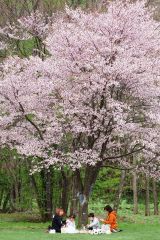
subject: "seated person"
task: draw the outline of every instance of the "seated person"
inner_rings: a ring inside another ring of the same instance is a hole
[[[64,215],[64,210],[60,208],[57,208],[56,211],[55,215],[53,216],[52,223],[52,227],[49,226],[48,230],[55,230],[56,233],[61,233],[61,229],[64,224],[63,223],[63,219],[62,219]]]
[[[101,219],[100,221],[104,224],[109,224],[110,226],[111,233],[112,232],[118,232],[119,230],[118,231],[117,219],[117,215],[115,211],[113,211],[112,207],[108,205],[104,207],[104,210],[108,212],[106,219]]]
[[[66,221],[66,227],[63,228],[63,233],[78,233],[78,231],[76,229],[75,220],[76,216],[74,215],[70,215],[68,219]]]
[[[100,224],[98,218],[94,216],[94,213],[90,213],[88,216],[88,217],[90,221],[91,222],[87,225],[87,229],[90,230],[99,229],[100,228]]]

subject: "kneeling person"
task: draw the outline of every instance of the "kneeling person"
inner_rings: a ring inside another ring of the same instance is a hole
[[[115,211],[113,211],[112,207],[108,205],[104,207],[104,210],[108,212],[108,214],[106,218],[107,219],[101,219],[101,222],[104,224],[109,224],[110,226],[111,233],[112,232],[119,232],[118,228],[117,219],[117,215]]]

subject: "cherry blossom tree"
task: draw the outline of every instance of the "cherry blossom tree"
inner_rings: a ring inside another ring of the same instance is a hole
[[[73,10],[66,7],[66,13],[54,16],[49,28],[44,24],[37,24],[36,29],[33,15],[29,18],[19,20],[19,24],[29,32],[34,29],[39,34],[48,54],[44,53],[44,58],[32,57],[25,59],[10,57],[4,62],[2,68],[2,79],[0,83],[0,111],[1,143],[17,148],[20,153],[26,156],[33,156],[34,172],[52,166],[60,168],[65,166],[72,168],[75,172],[75,177],[77,181],[77,191],[81,199],[80,214],[82,222],[86,222],[88,202],[91,190],[95,182],[100,168],[107,165],[129,169],[133,167],[129,157],[134,154],[138,158],[137,165],[138,170],[148,172],[155,176],[159,177],[159,102],[160,90],[159,79],[160,71],[159,67],[160,63],[159,52],[160,41],[159,36],[159,24],[152,19],[152,13],[147,10],[143,1],[133,3],[117,1],[110,4],[105,12],[84,12],[79,9]],[[85,175],[82,179],[80,171],[81,168],[85,169]]]

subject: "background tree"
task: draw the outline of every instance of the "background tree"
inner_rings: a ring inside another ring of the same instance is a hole
[[[157,113],[159,108],[159,85],[158,81],[159,71],[158,67],[159,59],[159,36],[158,25],[144,7],[144,3],[125,4],[121,2],[117,2],[110,5],[106,13],[86,13],[80,10],[66,9],[66,14],[55,16],[47,21],[36,11],[28,17],[24,17],[18,20],[18,27],[5,28],[2,32],[8,34],[13,38],[32,39],[38,40],[37,45],[38,56],[25,59],[17,57],[10,57],[3,64],[1,87],[1,143],[12,147],[16,147],[19,153],[32,159],[33,172],[39,171],[46,186],[46,212],[50,214],[52,209],[47,205],[52,203],[48,178],[52,166],[60,168],[65,166],[73,169],[79,204],[80,223],[86,223],[89,198],[101,167],[107,166],[120,167],[133,170],[138,166],[138,170],[148,172],[153,177],[158,176],[159,157],[158,152],[159,148],[158,119]],[[129,158],[133,153],[139,153],[139,161],[135,167]],[[23,28],[22,37],[18,34]],[[144,168],[149,165],[148,170]]]

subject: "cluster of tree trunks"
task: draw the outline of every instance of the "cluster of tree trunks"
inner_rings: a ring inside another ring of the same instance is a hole
[[[54,200],[56,199],[53,179],[54,175],[54,169],[43,170],[39,173],[35,175],[29,175],[30,181],[34,195],[33,198],[35,197],[40,214],[43,221],[50,220],[54,211],[56,207],[62,207],[66,213],[76,214],[78,217],[79,223],[78,221],[79,226],[86,225],[88,218],[88,205],[92,192],[95,183],[102,165],[98,164],[94,167],[89,166],[82,170],[77,170],[73,172],[71,170],[61,169],[59,177],[59,191],[60,193],[57,202]],[[138,214],[139,182],[144,182],[145,190],[144,188],[145,204],[145,215],[148,216],[151,214],[150,209],[150,203],[151,197],[153,198],[154,208],[154,214],[158,215],[159,212],[158,207],[158,183],[154,179],[150,179],[147,175],[143,177],[138,176],[136,172],[129,173],[125,170],[121,170],[120,178],[119,183],[116,194],[114,200],[114,209],[118,211],[122,198],[126,182],[130,176],[132,179],[133,201],[133,213]],[[6,212],[10,209],[10,211],[24,211],[23,206],[21,209],[21,192],[22,184],[19,178],[19,181],[13,181],[11,188],[5,189],[5,188],[0,191],[0,205],[1,211]],[[28,166],[28,172],[29,170],[29,164]]]

